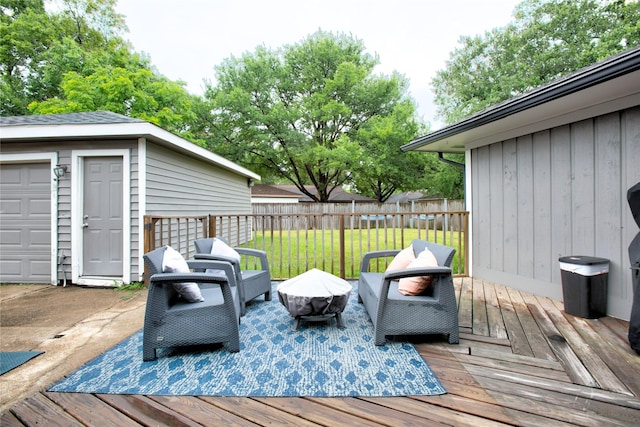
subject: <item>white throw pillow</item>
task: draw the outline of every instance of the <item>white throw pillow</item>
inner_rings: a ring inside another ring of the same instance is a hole
[[[163,272],[168,273],[189,273],[190,270],[186,261],[180,253],[171,247],[167,246],[164,254],[162,266]],[[193,282],[181,282],[179,283],[173,283],[174,288],[180,295],[183,299],[189,302],[200,302],[204,300],[199,287],[197,283]]]
[[[241,258],[239,253],[222,240],[214,237],[210,254],[214,255],[218,255],[227,257],[232,258],[239,262]]]

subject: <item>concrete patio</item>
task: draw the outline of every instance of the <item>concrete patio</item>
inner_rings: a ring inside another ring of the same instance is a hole
[[[44,353],[24,364],[0,376],[0,412],[4,412],[15,403],[40,390],[73,371],[141,328],[143,324],[146,289],[134,291],[77,287],[78,286],[57,287],[49,285],[1,285],[0,290],[0,351],[43,351]]]

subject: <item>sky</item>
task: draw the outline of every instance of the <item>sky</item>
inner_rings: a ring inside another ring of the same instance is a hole
[[[171,79],[185,81],[188,92],[203,95],[206,80],[215,82],[214,68],[228,58],[254,52],[258,45],[273,49],[298,43],[319,30],[349,34],[363,41],[368,53],[378,56],[380,64],[374,69],[375,74],[389,75],[394,71],[404,75],[410,81],[409,94],[418,105],[418,114],[436,130],[444,125],[436,117],[431,81],[438,70],[443,70],[450,55],[459,45],[459,37],[481,35],[494,28],[504,26],[513,20],[513,10],[520,0],[269,0],[118,0],[116,11],[124,15],[129,32],[122,36],[131,42],[134,51],[147,53],[158,72]]]

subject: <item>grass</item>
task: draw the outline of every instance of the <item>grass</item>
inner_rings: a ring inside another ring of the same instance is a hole
[[[132,282],[128,284],[122,284],[116,287],[115,287],[114,291],[119,292],[124,292],[120,299],[126,300],[131,299],[141,291],[146,289],[144,282],[140,281]]]
[[[257,234],[253,240],[243,245],[245,247],[266,250],[272,277],[277,279],[293,277],[314,267],[338,275],[340,271],[340,234],[338,230],[276,230],[267,234]],[[400,249],[408,246],[414,238],[420,238],[454,247],[457,251],[452,266],[454,273],[458,272],[458,265],[463,266],[463,242],[459,242],[462,233],[444,233],[440,231],[417,229],[405,228],[401,229],[363,229],[345,230],[344,243],[344,268],[346,278],[358,278],[361,260],[366,252],[377,250]],[[387,262],[380,262],[371,267],[383,272],[386,267]]]

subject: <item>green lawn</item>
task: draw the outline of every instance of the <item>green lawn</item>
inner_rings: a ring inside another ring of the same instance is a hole
[[[314,267],[338,275],[340,271],[340,235],[338,230],[281,230],[263,234],[257,234],[254,239],[242,246],[267,251],[271,275],[275,280],[293,277]],[[399,229],[362,229],[346,230],[344,240],[344,252],[345,274],[346,278],[357,278],[364,253],[375,250],[400,249],[408,246],[414,238],[420,238],[454,247],[457,251],[452,266],[455,275],[458,271],[458,265],[463,266],[464,241],[459,243],[462,233],[447,233],[446,237],[441,231],[428,230],[420,230],[407,228]],[[374,268],[384,272],[387,262],[379,262]]]

